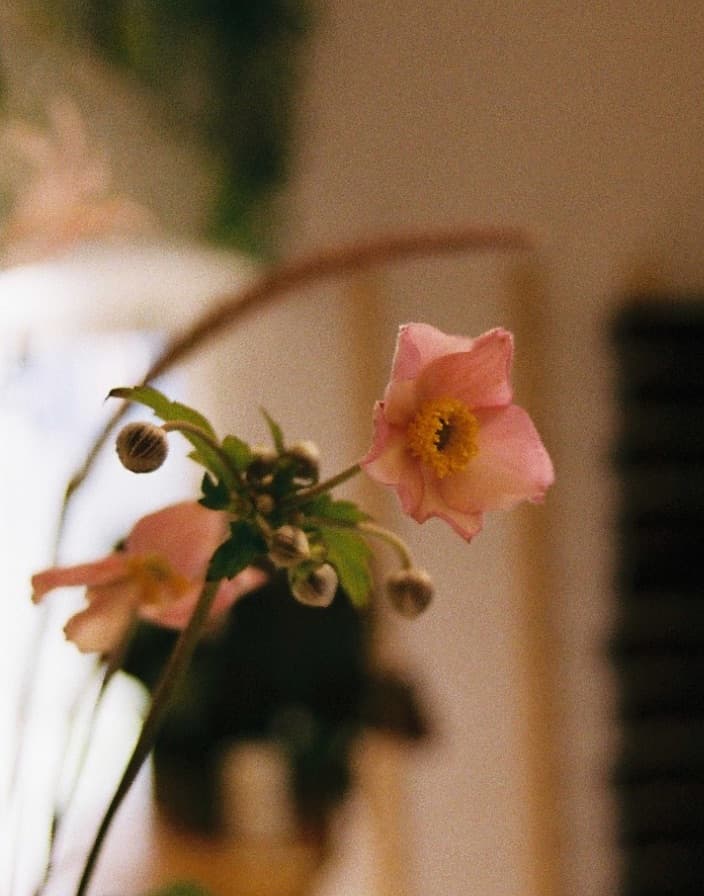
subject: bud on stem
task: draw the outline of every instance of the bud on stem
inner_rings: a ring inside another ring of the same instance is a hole
[[[120,461],[125,468],[134,473],[147,473],[156,470],[163,464],[168,452],[168,443],[165,433],[160,427],[148,422],[135,422],[126,425],[117,436],[116,449]]]
[[[401,570],[392,574],[387,578],[386,585],[388,596],[395,609],[402,615],[408,618],[414,618],[424,611],[432,599],[434,591],[430,576],[424,570],[415,568]]]

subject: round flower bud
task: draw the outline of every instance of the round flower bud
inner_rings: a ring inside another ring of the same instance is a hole
[[[301,603],[307,606],[324,608],[330,605],[335,595],[338,585],[338,576],[334,568],[329,563],[325,563],[312,569],[301,567],[289,571],[289,580],[293,596]]]
[[[135,422],[126,424],[117,436],[116,449],[119,459],[124,467],[134,473],[147,473],[156,470],[163,464],[168,452],[168,443],[165,433],[159,426],[146,422]]]
[[[271,474],[274,469],[278,459],[278,455],[270,449],[263,447],[254,447],[252,450],[252,459],[247,467],[245,474],[248,481],[255,486],[264,484],[265,485],[270,484],[271,480]]]
[[[430,576],[423,570],[415,568],[400,570],[387,578],[386,585],[388,596],[395,609],[402,615],[408,618],[414,618],[424,611],[432,599],[434,591]]]
[[[269,546],[269,555],[272,561],[279,567],[293,567],[310,558],[310,548],[307,536],[302,529],[286,524],[275,530],[271,536]]]
[[[274,509],[275,505],[275,501],[272,495],[265,492],[256,496],[255,503],[256,508],[259,513],[266,515],[270,514]]]
[[[320,455],[318,447],[315,443],[309,440],[305,440],[294,443],[286,449],[286,455],[294,461],[297,478],[309,482],[317,482],[319,477]]]

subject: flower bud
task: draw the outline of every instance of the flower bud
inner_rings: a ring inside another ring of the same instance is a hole
[[[414,618],[424,611],[432,599],[434,591],[430,576],[422,569],[412,568],[404,569],[390,575],[386,582],[387,593],[394,608],[402,615],[408,618]]]
[[[162,465],[168,453],[168,443],[165,433],[160,427],[148,422],[135,422],[126,424],[117,436],[116,449],[119,459],[124,467],[134,473],[146,473],[154,471]]]
[[[271,482],[271,476],[279,456],[273,451],[267,448],[261,447],[254,447],[252,450],[252,458],[245,472],[246,478],[251,484],[255,485],[267,484],[264,480]]]
[[[272,495],[265,492],[256,496],[255,501],[256,510],[260,513],[266,515],[270,514],[274,509],[275,505],[275,501]]]
[[[295,462],[296,478],[310,482],[317,482],[319,477],[320,455],[318,447],[315,443],[309,440],[304,440],[295,443],[286,449],[286,455]]]
[[[313,607],[328,607],[334,598],[338,585],[338,576],[334,568],[329,563],[325,563],[312,569],[304,567],[299,567],[289,572],[289,580],[293,596],[302,604]]]
[[[272,533],[269,546],[269,556],[276,565],[282,567],[293,567],[310,558],[310,548],[307,536],[302,529],[286,524],[277,529]]]

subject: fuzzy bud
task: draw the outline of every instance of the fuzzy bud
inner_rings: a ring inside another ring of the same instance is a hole
[[[270,514],[275,509],[275,501],[272,495],[265,492],[256,496],[255,503],[256,508],[259,513],[266,515]]]
[[[290,568],[310,559],[310,547],[307,536],[302,529],[286,524],[275,530],[271,536],[269,548],[269,555],[271,559],[277,566]]]
[[[424,611],[432,599],[434,591],[431,579],[427,572],[421,569],[413,568],[400,570],[387,578],[386,585],[388,596],[395,609],[402,615],[408,618],[414,618]]]
[[[307,606],[324,608],[330,605],[335,595],[338,585],[338,576],[334,568],[329,563],[325,563],[312,569],[302,567],[289,571],[289,579],[293,596],[301,603]]]
[[[168,443],[165,433],[160,427],[148,422],[135,422],[126,424],[117,436],[116,449],[120,461],[125,468],[134,473],[146,473],[154,471],[162,465],[168,453]]]
[[[320,453],[317,445],[313,442],[309,440],[304,440],[295,443],[286,449],[286,455],[295,463],[296,475],[297,478],[312,483],[317,481],[319,477],[320,457]]]
[[[271,480],[271,475],[276,465],[279,456],[273,451],[267,448],[259,447],[255,447],[252,451],[252,458],[246,470],[246,477],[249,482],[254,485],[270,484]]]

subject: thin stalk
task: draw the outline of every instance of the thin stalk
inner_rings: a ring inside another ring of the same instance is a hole
[[[56,804],[51,824],[48,854],[43,877],[33,896],[41,896],[52,872],[59,832],[64,818],[70,810],[78,788],[79,781],[87,759],[90,745],[104,695],[116,672],[120,670],[136,627],[136,618],[117,646],[112,650],[104,667],[98,667],[98,671],[102,671],[101,680],[91,707],[89,717],[80,744],[80,750],[71,779],[63,810]],[[79,705],[84,696],[80,695],[71,714],[73,719],[77,716]],[[66,760],[67,746],[65,743],[63,753],[60,777],[62,777]]]
[[[356,528],[363,533],[383,540],[395,550],[399,557],[401,564],[404,569],[410,569],[414,565],[413,560],[407,546],[403,540],[393,532],[371,521],[362,521],[356,524]]]
[[[172,699],[186,671],[206,621],[219,586],[219,582],[206,582],[188,624],[183,630],[165,667],[155,689],[149,711],[142,727],[139,737],[116,790],[101,822],[86,861],[75,896],[84,896],[90,883],[103,843],[116,813],[153,746],[159,729],[169,708]]]
[[[148,383],[225,329],[288,293],[328,279],[343,277],[371,267],[412,258],[468,251],[518,251],[530,249],[530,242],[522,231],[510,228],[461,227],[455,229],[386,236],[326,250],[276,267],[236,293],[224,297],[218,305],[196,320],[191,327],[172,341],[154,362],[142,382]],[[166,683],[174,669],[169,661],[141,734],[117,791],[102,823],[87,862],[77,896],[82,896],[87,886],[103,840],[114,814],[148,753],[166,704],[174,688]],[[82,464],[68,482],[57,521],[54,555],[56,561],[63,538],[68,512],[74,496],[89,475],[102,448],[129,405],[126,401],[114,414],[94,440]],[[200,629],[193,636],[191,625],[200,615],[197,609],[172,654],[177,674],[187,665]],[[26,707],[32,703],[34,681],[31,674],[25,678]],[[336,477],[314,493],[319,493],[344,480]],[[44,612],[39,640],[43,640],[46,617]],[[205,602],[208,586],[200,599]],[[359,470],[350,468],[349,477]]]
[[[207,444],[216,454],[222,462],[225,469],[228,472],[237,480],[241,480],[241,473],[233,464],[231,459],[223,449],[220,443],[199,426],[188,421],[182,420],[173,420],[162,423],[160,427],[164,432],[176,431],[186,434],[194,435]]]
[[[195,321],[191,327],[172,341],[154,362],[144,378],[143,385],[148,383],[222,331],[245,318],[247,314],[260,309],[294,290],[333,278],[341,278],[362,270],[407,259],[470,251],[523,251],[532,247],[524,231],[514,228],[465,227],[379,237],[317,252],[301,259],[282,263],[236,293],[226,296],[215,306]],[[98,455],[113,429],[130,405],[126,401],[114,414],[97,436],[82,465],[76,471],[67,485],[59,521],[59,534],[63,527],[68,506],[91,470]]]
[[[296,507],[302,505],[312,498],[330,491],[339,485],[352,478],[361,471],[361,465],[357,462],[334,476],[311,487],[298,491],[287,501],[283,505],[285,509]]]

